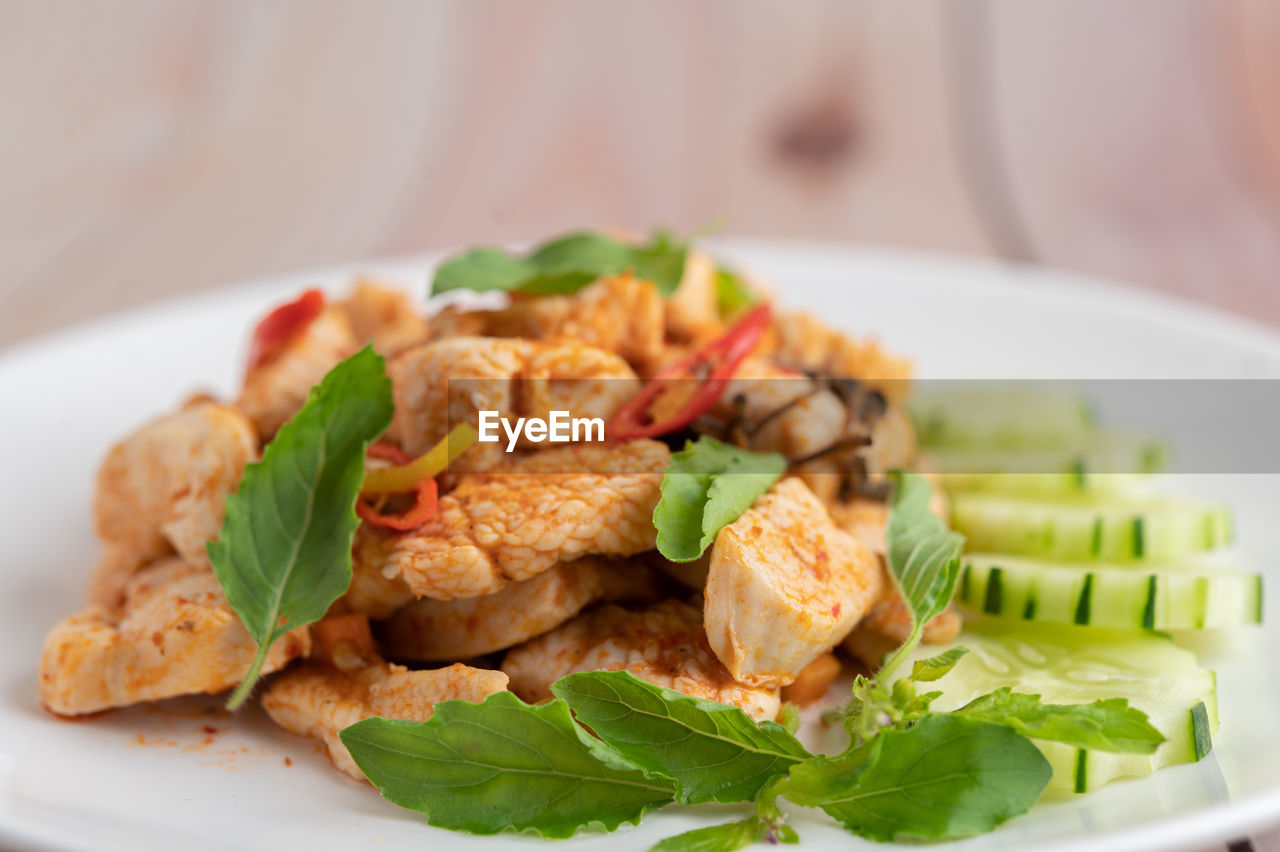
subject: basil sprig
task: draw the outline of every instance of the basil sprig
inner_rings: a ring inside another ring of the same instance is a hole
[[[646,811],[672,801],[675,784],[667,778],[642,772],[573,721],[566,703],[558,700],[539,706],[528,705],[509,692],[498,692],[479,704],[450,700],[435,706],[432,718],[424,723],[371,717],[342,730],[339,735],[358,766],[388,800],[425,815],[432,825],[479,834],[530,830],[549,838],[569,837],[583,827],[597,826],[610,831],[621,825],[638,821]]]
[[[661,498],[654,511],[653,518],[657,533],[657,550],[671,561],[682,562],[698,559],[713,542],[721,529],[734,521],[777,481],[786,470],[786,461],[780,454],[753,452],[726,444],[703,434],[696,442],[687,442],[683,450],[673,454],[660,488]]]
[[[691,697],[647,683],[624,671],[573,674],[559,680],[551,690],[574,710],[574,716],[635,765],[647,771],[669,777],[676,783],[676,801],[686,804],[751,801],[760,789],[768,782],[810,756],[790,732],[774,722],[755,723],[739,708]]]
[[[225,516],[218,539],[206,545],[212,567],[228,601],[259,646],[245,675],[228,702],[228,709],[237,709],[250,694],[272,644],[290,630],[318,621],[351,584],[351,544],[358,521],[353,509],[363,477],[365,447],[389,426],[393,407],[390,380],[386,377],[384,359],[368,347],[335,366],[311,392],[305,404],[266,447],[261,460],[248,466],[236,492],[227,498]]]
[[[684,274],[688,246],[660,230],[646,243],[632,244],[595,232],[572,233],[541,244],[523,256],[499,248],[487,247],[473,249],[446,260],[436,270],[432,285],[433,295],[459,289],[475,291],[494,290],[532,294],[570,294],[600,278],[630,271],[639,278],[653,282],[664,299],[675,293]]]

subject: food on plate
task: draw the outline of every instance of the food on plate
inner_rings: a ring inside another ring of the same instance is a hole
[[[662,848],[724,848],[798,837],[786,803],[820,808],[854,834],[881,841],[950,839],[986,832],[1030,809],[1047,788],[1075,793],[1208,755],[1218,723],[1215,674],[1155,630],[1233,627],[1262,621],[1261,579],[1216,554],[1233,533],[1226,508],[1163,493],[1154,485],[1152,441],[1106,433],[1081,401],[970,391],[914,400],[909,359],[837,330],[838,320],[782,311],[766,287],[667,233],[644,239],[584,231],[517,252],[481,247],[450,258],[435,269],[434,292],[487,291],[502,304],[452,298],[422,310],[403,293],[362,279],[341,299],[311,289],[267,312],[252,331],[242,386],[231,401],[201,398],[149,423],[111,449],[99,472],[93,510],[102,554],[88,576],[90,602],[45,637],[38,691],[47,709],[67,717],[176,696],[231,691],[229,710],[254,697],[283,730],[320,741],[334,766],[438,826],[478,833],[529,830],[549,838],[618,827],[668,804],[738,803],[740,820],[672,838]],[[823,755],[810,751],[822,726],[849,746]]]
[[[559,563],[543,573],[511,584],[491,595],[446,600],[418,598],[396,610],[384,623],[381,637],[388,653],[397,658],[412,660],[468,659],[514,647],[558,627],[591,605],[601,601],[643,602],[655,598],[661,586],[649,567],[638,560],[585,556]]]
[[[232,608],[208,566],[188,563],[180,558],[166,555],[134,574],[125,584],[120,604],[111,607],[95,602],[56,625],[46,639],[40,663],[40,695],[46,707],[61,715],[77,715],[185,694],[220,692],[238,683],[255,652],[255,644]],[[273,644],[262,668],[273,672],[307,653],[311,643],[306,627],[287,632]]]
[[[736,681],[708,644],[699,609],[680,601],[669,600],[636,611],[613,605],[600,607],[510,651],[503,662],[503,671],[510,677],[510,690],[528,702],[536,702],[552,697],[551,684],[574,672],[626,670],[645,681],[689,695],[739,707],[754,719],[773,719],[780,706],[777,687],[755,686]]]
[[[197,402],[174,414],[156,419],[113,447],[99,469],[94,504],[96,531],[104,547],[90,579],[89,599],[108,607],[117,604],[126,582],[137,570],[153,560],[174,553],[191,563],[206,563],[205,543],[216,535],[222,521],[226,496],[237,487],[244,467],[258,453],[253,428],[245,416],[234,408],[207,402]]]

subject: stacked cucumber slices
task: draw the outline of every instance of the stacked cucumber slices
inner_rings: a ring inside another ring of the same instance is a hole
[[[1055,771],[1048,789],[1076,793],[1089,792],[1118,777],[1145,775],[1168,765],[1198,761],[1209,752],[1218,724],[1215,673],[1201,667],[1192,653],[1175,645],[1167,638],[1151,632],[1103,629],[979,617],[968,622],[960,641],[969,651],[950,672],[930,686],[942,693],[933,703],[935,710],[952,711],[975,697],[1007,685],[1019,692],[1038,694],[1045,703],[1072,704],[1122,697],[1147,714],[1150,722],[1167,738],[1152,755],[1126,754],[1070,747],[1062,743],[1036,741]],[[919,659],[938,651],[927,646],[914,652]]]
[[[1038,743],[1056,770],[1051,788],[1084,793],[1118,777],[1147,774],[1165,765],[1197,761],[1209,751],[1218,720],[1214,675],[1159,631],[1238,627],[1263,621],[1262,577],[1237,568],[1223,551],[1234,535],[1227,507],[1167,494],[1154,471],[1165,455],[1160,443],[1102,431],[1088,406],[1070,395],[1029,388],[1010,390],[987,387],[931,394],[916,407],[921,443],[951,501],[951,525],[968,539],[955,598],[971,616],[959,641],[971,651],[938,685],[942,710],[1000,686],[1041,694],[1044,701],[1067,703],[1122,697],[1144,711],[1168,740],[1152,755],[1126,755],[1070,749],[1055,743]]]

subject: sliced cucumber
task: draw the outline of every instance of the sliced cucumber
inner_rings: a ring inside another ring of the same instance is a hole
[[[917,392],[910,406],[920,444],[927,446],[1057,447],[1076,440],[1093,430],[1095,419],[1090,406],[1079,396],[1036,387],[1004,383],[980,384],[967,383],[958,387],[924,387]]]
[[[971,491],[1037,498],[1058,499],[1088,496],[1134,498],[1155,494],[1161,478],[1153,473],[1119,473],[1076,470],[1067,472],[954,472],[937,474],[939,484],[948,492]]]
[[[1046,448],[1015,449],[998,447],[932,448],[927,451],[930,467],[943,475],[943,485],[953,490],[985,490],[1024,494],[1049,494],[1115,493],[1150,481],[1149,474],[1159,472],[1165,465],[1168,450],[1162,442],[1135,436],[1103,432],[1095,432],[1068,445]]]
[[[951,672],[928,686],[944,693],[934,703],[934,710],[954,710],[976,697],[1006,685],[1019,692],[1039,694],[1046,703],[1085,703],[1122,696],[1147,714],[1151,722],[1167,739],[1152,755],[1122,754],[1073,748],[1061,743],[1036,741],[1055,771],[1049,789],[1083,794],[1119,777],[1146,775],[1167,765],[1197,761],[1208,753],[1218,726],[1215,673],[1199,666],[1194,655],[1156,633],[1031,624],[982,617],[969,623],[957,642],[970,649]],[[936,645],[915,652],[921,658],[939,653]]]
[[[1173,499],[1129,500],[1032,501],[1004,495],[967,492],[954,494],[951,501],[951,525],[967,536],[969,550],[999,552],[1069,561],[1154,562],[1171,561],[1228,544],[1233,536],[1229,509],[1220,505]]]
[[[996,554],[966,553],[955,600],[978,611],[1005,617],[1101,627],[1158,630],[1219,628],[1262,623],[1262,576],[1253,573],[1190,563],[1142,566],[1060,564]]]

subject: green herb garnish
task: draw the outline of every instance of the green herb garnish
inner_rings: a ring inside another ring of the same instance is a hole
[[[639,278],[652,281],[664,299],[675,293],[683,276],[688,246],[659,231],[648,243],[632,244],[595,232],[578,232],[542,244],[526,255],[520,256],[498,248],[487,247],[474,249],[447,260],[437,268],[432,285],[433,294],[459,289],[478,291],[495,290],[533,294],[561,294],[574,293],[597,279],[630,271]]]
[[[363,477],[365,447],[389,425],[393,406],[390,380],[385,376],[384,359],[368,347],[335,366],[310,394],[308,400],[265,449],[261,461],[248,465],[236,493],[227,497],[225,516],[218,539],[206,545],[211,564],[228,600],[259,647],[245,675],[228,702],[228,709],[238,708],[252,691],[271,644],[290,630],[317,621],[351,584],[351,544],[358,520],[353,510]]]
[[[912,617],[912,631],[903,646],[884,663],[878,677],[886,681],[904,658],[919,644],[926,623],[945,609],[952,599],[960,569],[960,555],[964,546],[964,537],[948,528],[929,508],[932,490],[927,480],[917,474],[895,473],[889,475],[895,486],[886,532],[887,560],[891,575]]]
[[[676,784],[676,801],[686,804],[749,801],[767,783],[810,756],[789,731],[774,722],[756,723],[737,707],[696,699],[675,691],[659,688],[624,671],[572,674],[554,684],[552,692],[567,703],[578,719],[637,767],[672,778]]]
[[[716,291],[718,312],[722,318],[730,317],[755,304],[759,301],[759,297],[746,287],[740,276],[728,269],[721,267],[716,270]]]
[[[1009,687],[1003,687],[976,699],[956,711],[955,715],[1005,725],[1030,738],[1062,742],[1075,748],[1124,753],[1151,754],[1166,738],[1150,724],[1145,713],[1130,706],[1126,698],[1101,699],[1090,704],[1066,705],[1041,703],[1039,695],[1016,693]]]
[[[425,815],[432,825],[479,834],[530,830],[548,838],[565,838],[590,825],[610,831],[625,823],[636,823],[646,811],[672,801],[675,784],[665,777],[647,775],[575,723],[563,700],[532,707],[508,692],[498,692],[479,704],[450,700],[435,706],[432,718],[425,722],[369,718],[342,730],[340,736],[358,766],[388,800]]]
[[[877,840],[958,838],[986,832],[1032,807],[1053,774],[1049,763],[1031,742],[1007,727],[948,714],[931,714],[909,728],[887,730],[860,747],[833,758],[815,758],[793,769],[789,777],[776,785],[773,792],[799,804],[820,807],[853,832]]]
[[[653,516],[657,532],[657,549],[665,557],[678,563],[698,559],[712,543],[720,529],[734,521],[777,481],[786,470],[786,460],[777,453],[757,453],[734,447],[704,435],[673,455],[661,485],[661,497]]]

